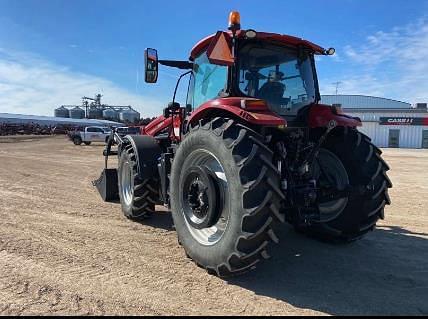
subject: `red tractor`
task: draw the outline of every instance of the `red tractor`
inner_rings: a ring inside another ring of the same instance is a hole
[[[278,243],[277,229],[281,223],[288,222],[298,231],[322,240],[337,242],[349,242],[360,238],[374,228],[379,218],[384,218],[384,206],[390,203],[388,189],[392,185],[386,174],[389,166],[381,159],[381,151],[371,143],[370,138],[359,132],[360,120],[343,114],[340,108],[321,104],[315,65],[315,55],[333,55],[334,49],[325,49],[308,41],[291,36],[240,29],[239,13],[232,11],[229,21],[229,31],[220,31],[200,41],[192,50],[188,61],[159,60],[155,49],[145,50],[145,81],[154,84],[158,77],[158,64],[187,70],[178,80],[173,100],[159,117],[140,130],[142,135],[112,136],[104,153],[105,157],[116,153],[119,158],[118,169],[105,170],[97,184],[105,200],[119,196],[123,212],[127,218],[136,220],[145,218],[155,212],[155,205],[162,204],[170,207],[179,242],[196,264],[219,276],[235,275],[254,268],[261,260],[269,258],[268,250],[271,243]],[[180,80],[186,75],[190,78],[185,108],[174,100]],[[112,151],[112,144],[118,144],[117,151]]]

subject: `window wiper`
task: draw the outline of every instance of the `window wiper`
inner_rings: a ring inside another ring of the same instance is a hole
[[[218,67],[219,66],[214,66],[214,67],[210,73],[206,75],[208,76],[204,77],[204,79],[201,84],[204,84],[210,77]]]

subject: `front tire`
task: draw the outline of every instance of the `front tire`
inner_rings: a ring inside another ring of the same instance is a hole
[[[349,129],[345,128],[334,131],[322,147],[339,159],[346,171],[347,178],[351,186],[356,187],[361,186],[365,188],[364,194],[349,196],[338,214],[334,219],[323,222],[315,223],[304,227],[295,225],[297,229],[304,232],[309,235],[325,241],[336,242],[350,242],[362,238],[365,234],[374,229],[376,224],[379,219],[384,219],[384,208],[391,203],[388,193],[388,188],[393,186],[386,173],[390,168],[381,157],[381,150],[371,143],[371,139],[354,129]],[[339,165],[335,165],[336,170]]]
[[[149,179],[141,179],[138,174],[135,152],[131,144],[126,144],[119,159],[118,178],[119,194],[123,215],[129,219],[136,220],[141,220],[146,218],[155,212],[155,205],[159,196],[156,181]]]
[[[81,137],[77,136],[75,136],[74,138],[73,136],[73,141],[74,145],[77,145],[78,146],[82,144],[82,140]]]
[[[284,196],[278,186],[280,184],[278,171],[272,163],[273,152],[263,144],[262,136],[248,128],[231,120],[217,118],[205,124],[197,126],[188,133],[178,148],[173,162],[171,174],[171,199],[172,213],[178,237],[188,256],[210,273],[220,276],[228,276],[238,274],[254,268],[260,261],[269,257],[267,249],[272,242],[278,243],[278,239],[274,230],[277,223],[284,220],[284,216],[279,210],[279,205]]]

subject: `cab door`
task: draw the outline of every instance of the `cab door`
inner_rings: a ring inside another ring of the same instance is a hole
[[[227,89],[228,77],[228,68],[229,67],[210,63],[210,62],[205,51],[196,58],[195,57],[193,72],[190,81],[187,99],[186,108],[187,110],[191,109],[194,110],[206,102],[219,97],[223,95]]]

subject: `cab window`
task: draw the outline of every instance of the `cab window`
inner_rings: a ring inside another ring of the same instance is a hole
[[[226,90],[227,84],[227,67],[218,65],[211,64],[205,52],[195,59],[194,63],[193,76],[191,76],[189,92],[187,104],[191,104],[193,109],[198,107],[210,100],[217,98],[220,94]]]

